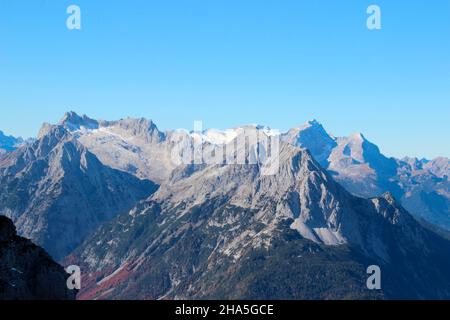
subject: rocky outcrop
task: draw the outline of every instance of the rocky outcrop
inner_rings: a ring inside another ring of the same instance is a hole
[[[67,288],[66,282],[69,276],[65,271],[63,267],[54,262],[45,251],[28,240],[24,238],[17,236],[15,228],[11,220],[3,216],[0,216],[0,300],[75,300],[76,292]]]

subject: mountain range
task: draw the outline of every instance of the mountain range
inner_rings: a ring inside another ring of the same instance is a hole
[[[430,298],[441,299],[450,297],[450,242],[425,229],[388,194],[378,198],[366,199],[353,196],[333,180],[306,151],[285,143],[281,150],[280,173],[272,176],[262,176],[258,165],[209,166],[184,179],[163,186],[147,200],[140,203],[129,212],[100,227],[69,259],[70,263],[79,264],[86,271],[85,286],[79,295],[80,299],[376,299]],[[374,264],[383,267],[383,291],[367,291],[365,268]]]
[[[139,179],[127,173],[110,168],[104,165],[61,126],[50,126],[42,130],[37,140],[5,155],[0,158],[0,214],[12,218],[20,235],[30,239],[42,246],[57,260],[70,253],[85,237],[103,222],[113,218],[116,214],[127,211],[139,200],[145,198],[157,189],[157,185],[149,181]]]
[[[151,120],[129,118],[116,121],[99,121],[69,111],[57,125],[44,124],[36,140],[0,155],[0,213],[11,218],[18,227],[19,234],[30,238],[61,262],[82,266],[84,284],[77,298],[85,299],[450,299],[450,271],[449,208],[449,160],[444,158],[430,160],[388,158],[360,133],[341,138],[332,136],[315,120],[280,135],[276,172],[267,175],[258,157],[276,152],[273,148],[247,138],[252,135],[271,142],[277,133],[266,127],[251,125],[222,131],[209,129],[199,133],[177,130],[161,132]],[[367,290],[367,269],[370,265],[380,266],[383,273],[382,290]],[[210,163],[199,161],[199,144],[202,151],[216,158]],[[243,161],[230,164],[226,161],[239,159]],[[189,161],[173,161],[181,157]]]
[[[284,137],[286,141],[294,145],[310,150],[313,156],[318,160],[320,164],[332,174],[334,179],[340,183],[350,192],[361,197],[375,197],[387,192],[392,193],[400,202],[403,206],[418,218],[423,219],[450,231],[450,159],[442,158],[431,160],[412,158],[405,158],[401,159],[389,158],[382,154],[377,146],[366,139],[363,134],[358,133],[347,137],[334,137],[325,131],[322,125],[316,121],[312,121],[303,126],[289,131]]]
[[[358,133],[345,137],[335,137],[327,132],[320,123],[314,120],[280,135],[282,140],[296,146],[307,149],[318,162],[333,175],[334,179],[355,195],[363,197],[375,197],[389,191],[408,210],[415,216],[450,231],[450,159],[441,157],[433,160],[410,158],[397,159],[384,156],[378,147],[366,139],[363,134]],[[59,124],[71,133],[78,141],[99,158],[102,163],[113,168],[133,174],[140,178],[162,183],[166,182],[177,169],[171,161],[172,146],[177,137],[177,131],[161,132],[152,121],[144,119],[125,119],[117,121],[97,121],[70,111],[64,117]],[[220,145],[236,138],[239,128],[222,131],[209,129],[201,133],[184,133],[195,139],[201,139],[207,144]],[[261,131],[268,130],[264,127],[254,126]]]

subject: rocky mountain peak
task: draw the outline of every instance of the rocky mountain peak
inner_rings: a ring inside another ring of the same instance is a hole
[[[167,138],[164,133],[160,131],[156,125],[152,120],[141,117],[142,118],[128,118],[122,119],[115,121],[99,121],[99,125],[101,129],[112,133],[125,140],[133,139],[137,138],[146,143],[159,143]]]
[[[62,125],[56,125],[44,124],[41,129],[39,133],[38,139],[28,145],[24,146],[24,150],[21,154],[27,158],[31,156],[38,158],[45,157],[54,149],[58,147],[62,147],[68,143],[72,144],[80,148],[79,144],[74,138],[70,132]]]
[[[323,125],[316,119],[314,119],[307,121],[307,122],[305,126],[308,125],[312,127],[316,127],[318,128],[322,127],[323,129]]]
[[[124,129],[128,131],[133,135],[147,137],[158,137],[161,133],[154,122],[152,120],[144,118],[138,118],[136,119],[132,118],[128,118],[119,122],[119,126]]]
[[[76,113],[72,111],[65,113],[64,117],[60,120],[59,124],[63,126],[68,130],[71,131],[80,130],[81,128],[90,129],[97,129],[99,125],[98,121],[92,119],[85,115],[80,116]]]
[[[363,142],[367,141],[367,140],[364,135],[360,132],[356,132],[354,133],[349,136],[350,140],[352,140],[356,142]]]
[[[331,136],[317,120],[308,121],[305,125],[292,129],[283,135],[283,140],[293,145],[303,148],[308,149],[318,162],[325,167],[328,165],[328,158],[337,144],[334,137]]]

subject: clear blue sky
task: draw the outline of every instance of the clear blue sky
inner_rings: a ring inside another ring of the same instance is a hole
[[[450,156],[450,0],[370,0],[132,0],[123,1],[87,0],[60,1],[46,0],[0,0],[0,129],[14,135],[35,136],[42,122],[55,122],[69,109],[95,118],[114,119],[128,116],[152,118],[160,128],[192,128],[194,120],[203,120],[206,127],[224,128],[249,123],[259,123],[283,130],[316,117],[334,135],[346,135],[360,130],[389,156]],[[66,7],[71,4],[80,5],[82,12],[82,31],[69,31],[66,27]],[[369,4],[378,4],[382,10],[382,31],[369,31],[366,27],[366,10]]]

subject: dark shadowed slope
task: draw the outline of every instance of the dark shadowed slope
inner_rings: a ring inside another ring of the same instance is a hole
[[[15,228],[11,220],[3,216],[0,216],[0,300],[66,300],[71,300],[75,299],[76,292],[67,289],[66,282],[69,276],[65,271],[63,267],[54,262],[46,252],[28,240],[17,236]]]

